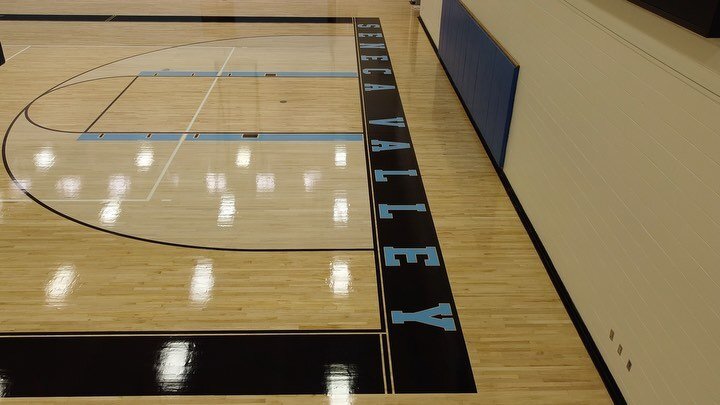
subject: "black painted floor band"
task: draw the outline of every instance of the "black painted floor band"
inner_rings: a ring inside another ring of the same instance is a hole
[[[476,392],[472,370],[434,224],[429,207],[383,32],[378,18],[357,18],[355,22],[366,132],[376,219],[378,243],[388,326],[389,350],[395,393],[427,393]]]
[[[384,393],[383,364],[377,334],[359,335],[228,336],[179,337],[135,336],[53,337],[24,337],[0,338],[0,380],[3,396],[14,397],[178,395],[326,394],[330,392],[336,395]]]

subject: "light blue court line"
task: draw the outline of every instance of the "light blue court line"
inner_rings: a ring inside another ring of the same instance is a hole
[[[272,134],[262,133],[255,137],[245,137],[240,133],[229,134],[227,133],[201,133],[196,137],[190,134],[185,141],[221,141],[244,142],[282,142],[280,141],[291,142],[336,141],[363,141],[363,135],[356,133],[328,133],[324,134],[314,133],[297,133],[293,134],[287,133],[274,133]]]
[[[148,133],[84,133],[79,136],[78,141],[177,141],[181,139],[182,135],[181,133],[152,133],[150,138],[147,137]]]
[[[357,72],[269,72],[247,71],[226,71],[221,74],[221,77],[309,77],[320,78],[327,77],[350,78],[358,78]],[[141,71],[138,76],[143,77],[213,77],[218,76],[218,71]]]
[[[216,134],[212,133],[202,134],[202,133],[197,135],[197,139],[194,134],[190,135],[186,138],[186,141],[243,141],[249,139],[243,139],[243,133],[225,134]],[[256,138],[251,140],[257,140]]]
[[[264,77],[266,74],[266,72],[244,71],[224,71],[221,76],[226,77]]]

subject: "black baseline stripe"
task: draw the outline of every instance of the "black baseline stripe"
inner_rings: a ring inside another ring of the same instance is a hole
[[[0,338],[0,385],[2,396],[12,397],[138,396],[143,395],[223,395],[328,394],[339,395],[384,393],[381,351],[377,335],[306,335],[300,336],[111,337],[59,337],[30,339],[16,338]]]
[[[0,338],[11,337],[22,337],[71,336],[79,337],[98,336],[122,336],[135,335],[139,336],[152,335],[188,336],[201,335],[294,335],[317,334],[333,335],[354,334],[380,334],[385,332],[381,329],[287,329],[247,330],[235,329],[237,330],[186,330],[144,331],[140,330],[126,331],[64,331],[50,332],[42,331],[24,332],[20,331],[8,332],[0,332]]]
[[[474,128],[500,180],[536,250],[572,322],[604,384],[610,396],[615,404],[627,404],[620,388],[600,352],[571,297],[540,238],[503,170],[494,159],[485,141],[477,124],[473,119],[471,114],[456,85],[449,73],[445,64],[440,57],[439,51],[422,19],[417,17],[444,70],[446,75],[463,106],[467,116]]]
[[[352,23],[352,17],[293,17],[271,16],[180,16],[158,15],[85,15],[51,14],[0,14],[0,21],[47,21],[70,22],[156,22],[183,23],[315,23],[348,24]]]
[[[475,393],[476,387],[468,354],[438,239],[419,169],[383,32],[378,18],[356,18],[356,45],[359,50],[366,125],[371,168],[378,241],[388,324],[389,350],[394,388],[395,393]]]

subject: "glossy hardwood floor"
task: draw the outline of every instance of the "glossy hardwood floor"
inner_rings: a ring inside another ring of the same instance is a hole
[[[360,404],[474,403],[607,403],[611,402],[529,239],[408,3],[404,1],[301,1],[279,4],[261,1],[108,2],[88,0],[80,3],[68,1],[7,1],[0,4],[0,13],[346,16],[378,16],[381,20],[466,340],[478,394],[195,397],[139,397],[40,399],[11,399],[10,403],[302,403]],[[241,323],[251,329],[353,329],[378,327],[376,280],[371,257],[366,252],[244,253],[188,250],[179,255],[171,247],[118,237],[72,223],[29,201],[4,174],[0,212],[0,278],[0,332],[222,329]],[[187,68],[218,71],[224,62],[237,64],[235,70],[271,70],[275,69],[348,71],[358,69],[342,42],[353,32],[346,25],[263,25],[142,23],[2,22],[0,32],[8,63],[0,69],[0,123],[6,129],[18,112],[47,89],[85,70],[125,57],[170,46],[244,36],[288,35],[293,39],[265,57],[269,39],[249,46],[248,60],[227,59],[226,49],[212,48],[191,51],[216,53],[217,57],[191,58],[168,54],[106,68],[99,77],[124,74],[124,69],[162,70],[164,60],[193,61]],[[319,188],[332,202],[315,210],[318,217],[328,216],[329,229],[315,227],[302,234],[290,234],[281,226],[257,229],[255,238],[245,241],[283,244],[293,240],[345,241],[348,247],[371,247],[363,155],[352,144],[270,151],[253,143],[250,157],[265,156],[267,167],[279,167],[278,176],[301,175],[303,170],[330,174]],[[293,90],[311,82],[287,79],[292,87],[259,90],[277,83],[268,78],[218,84],[243,87],[207,97],[209,117],[200,113],[192,123],[211,131],[234,120],[254,127],[243,131],[289,131],[291,123],[308,125],[302,129],[320,131],[323,124],[331,125],[330,131],[362,131],[356,98],[346,98],[352,79],[333,79],[332,91],[319,92],[314,86],[302,88],[301,94],[318,93],[313,109],[293,110]],[[113,99],[129,82],[119,77],[77,94],[72,87],[40,99],[30,110],[32,119],[50,128],[82,133],[98,113],[94,108]],[[67,134],[68,148],[35,157],[48,135],[23,136],[14,147],[15,167],[33,177],[32,186],[58,198],[77,187],[74,179],[48,178],[35,163],[66,164],[59,157],[78,153],[77,134]],[[103,155],[95,142],[83,157],[98,153],[95,159],[70,164],[88,163],[83,198],[102,200],[85,214],[79,205],[60,208],[91,221],[101,221],[111,175],[102,165],[118,158],[131,167],[141,153],[147,162],[148,145],[119,146]],[[203,100],[203,90],[191,86],[209,87],[213,79],[193,78],[185,98],[162,99],[170,90],[149,91],[145,111],[169,104],[167,124],[158,131],[189,131],[188,120]],[[211,212],[204,204],[210,182],[219,188],[220,179],[199,177],[180,190],[158,188],[157,202],[187,198],[182,210],[212,215],[196,222],[217,224],[222,193],[215,193]],[[181,148],[175,157],[190,173],[195,164],[206,174],[212,164],[241,170],[248,153],[234,149],[217,159],[218,148],[196,145],[197,151]],[[182,229],[175,214],[168,214],[165,227],[145,226],[153,236],[183,243],[191,239],[219,240],[203,228]],[[126,199],[145,199],[163,167],[157,162],[144,171],[135,165],[131,187],[116,179],[116,189],[127,190]],[[222,108],[248,110],[247,99],[232,99],[239,93],[274,95],[291,105],[276,103],[241,117],[222,113]],[[92,130],[128,130],[122,104]],[[345,191],[345,204],[339,213],[360,220],[336,232],[333,206],[338,190]],[[174,144],[151,143],[153,160],[164,163],[173,153]],[[162,203],[158,214],[128,222],[126,232],[137,233],[154,218],[162,218]],[[319,56],[278,56],[302,46],[314,48]],[[344,146],[342,170],[334,163],[338,146]],[[295,202],[304,190],[290,190],[284,198]],[[216,286],[212,301],[203,295],[209,282]],[[298,112],[289,122],[274,119],[290,111]],[[310,31],[325,39],[302,39]],[[283,222],[297,220],[291,210]],[[58,106],[72,114],[56,114]],[[158,79],[155,85],[176,79]],[[351,268],[352,281],[344,275]],[[304,212],[313,212],[314,202]]]

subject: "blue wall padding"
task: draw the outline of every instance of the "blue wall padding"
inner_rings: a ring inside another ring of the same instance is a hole
[[[439,49],[440,56],[460,95],[490,150],[493,158],[499,166],[503,167],[519,71],[519,67],[505,52],[473,17],[458,0],[444,0],[442,10]]]

